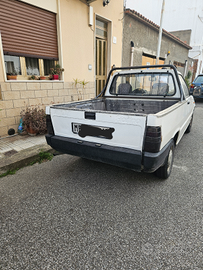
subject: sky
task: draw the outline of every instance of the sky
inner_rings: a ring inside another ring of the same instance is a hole
[[[148,19],[149,19],[160,26],[160,18],[162,6],[162,0],[126,0],[126,8],[130,8],[136,11],[141,14]]]
[[[192,28],[192,21],[198,19],[199,22],[203,23],[203,0],[165,0],[165,4],[163,18],[163,28],[168,31],[183,30]],[[163,0],[126,0],[126,8],[130,8],[138,12],[155,23],[160,25],[160,20]]]

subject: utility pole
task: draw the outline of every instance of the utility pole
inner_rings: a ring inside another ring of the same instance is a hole
[[[163,16],[165,4],[165,0],[163,0],[161,14],[160,23],[159,36],[157,49],[156,64],[160,63],[159,62],[160,50],[161,46],[162,34],[162,30]]]

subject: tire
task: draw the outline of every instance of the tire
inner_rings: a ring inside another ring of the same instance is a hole
[[[166,179],[170,176],[172,169],[174,157],[174,143],[173,141],[170,147],[169,152],[163,166],[162,166],[155,172],[156,176],[160,177],[158,178]]]
[[[185,132],[186,133],[190,133],[192,126],[193,118],[193,114],[190,121],[190,122]]]

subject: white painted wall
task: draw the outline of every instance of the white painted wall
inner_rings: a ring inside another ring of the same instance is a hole
[[[21,0],[19,1],[25,2],[32,5],[45,9],[52,12],[57,13],[57,5],[56,0],[42,0],[44,1],[40,0]]]
[[[163,20],[163,28],[168,31],[188,30],[190,29],[192,30],[190,43],[189,45],[194,48],[189,52],[189,57],[199,59],[198,63],[200,66],[201,60],[203,63],[203,0],[165,0],[165,8]],[[126,0],[126,8],[130,8],[140,13],[147,18],[160,26],[160,19],[162,4],[163,0],[158,0],[154,1],[150,0]],[[197,70],[199,71],[199,65]]]

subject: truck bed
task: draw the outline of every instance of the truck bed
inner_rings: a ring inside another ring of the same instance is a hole
[[[78,102],[75,102],[67,104],[62,104],[54,105],[52,106],[56,109],[79,110],[90,110],[108,112],[114,112],[131,113],[154,114],[155,114],[173,105],[179,101],[175,100],[142,100],[126,98],[124,99],[118,98],[98,98],[100,99],[82,101]]]

